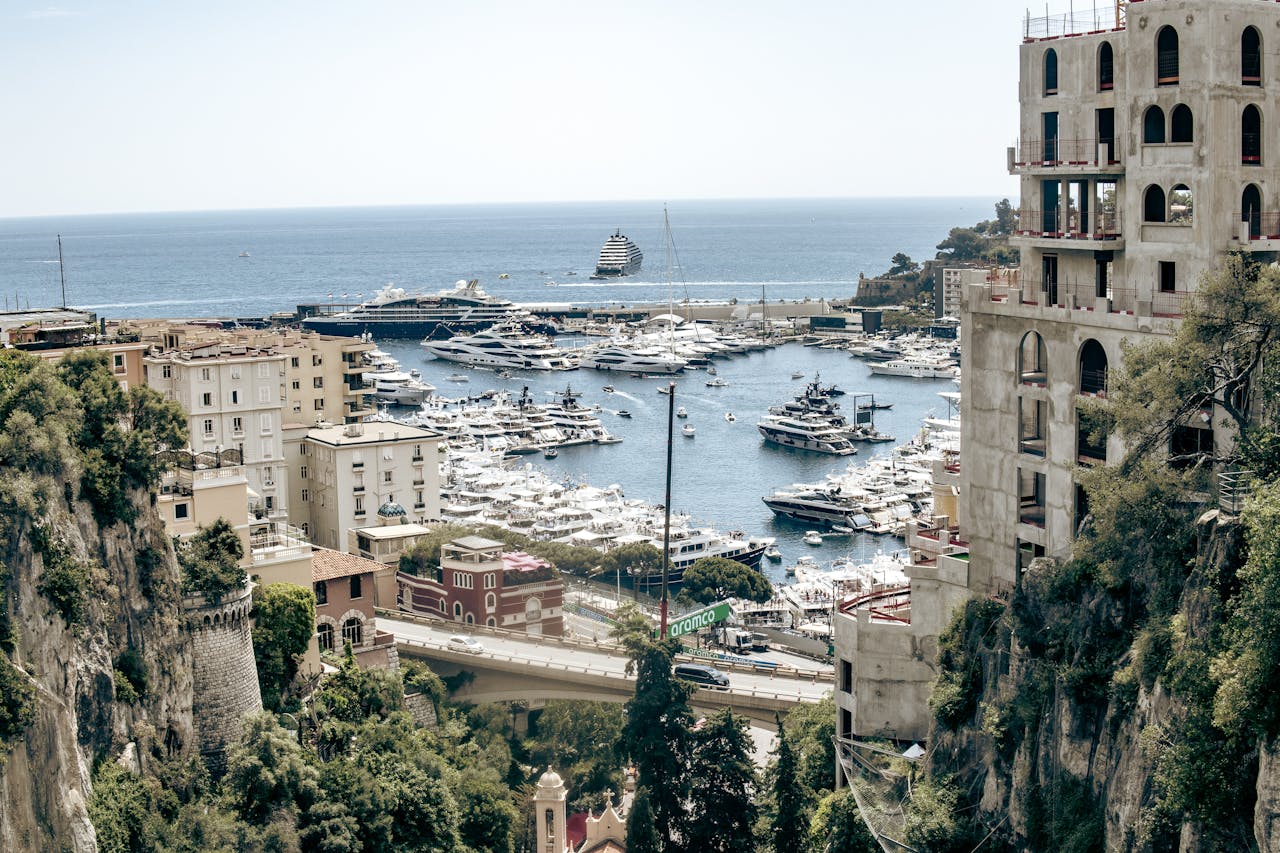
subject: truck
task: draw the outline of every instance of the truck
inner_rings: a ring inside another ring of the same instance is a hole
[[[753,647],[753,641],[751,633],[747,631],[727,626],[714,626],[711,633],[711,642],[735,653],[749,653]]]

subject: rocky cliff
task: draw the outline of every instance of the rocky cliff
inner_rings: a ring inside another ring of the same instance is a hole
[[[131,741],[136,762],[144,766],[150,755],[182,753],[193,745],[191,644],[182,627],[178,570],[172,549],[145,491],[130,495],[135,521],[100,528],[89,505],[64,497],[73,493],[67,482],[62,499],[51,498],[38,515],[10,517],[1,559],[8,568],[7,605],[13,628],[10,661],[27,672],[37,688],[33,720],[0,769],[0,850],[96,850],[95,834],[86,811],[94,763],[117,756]]]
[[[1230,625],[1224,611],[1239,600],[1243,537],[1240,523],[1213,510],[1199,520],[1190,571],[1175,580],[1176,604],[1168,618],[1148,615],[1144,627],[1134,634],[1132,604],[1082,581],[1079,564],[1037,560],[1008,605],[975,601],[953,625],[946,668],[953,673],[969,673],[969,691],[934,692],[938,717],[925,775],[935,784],[947,785],[976,817],[965,829],[963,845],[990,833],[990,850],[1280,850],[1280,749],[1266,737],[1225,735],[1213,685],[1222,682],[1223,655],[1215,653]]]

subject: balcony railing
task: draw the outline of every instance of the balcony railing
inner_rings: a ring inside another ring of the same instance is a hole
[[[1024,19],[1024,41],[1030,41],[1093,34],[1109,31],[1123,29],[1125,25],[1124,6],[1107,5],[1103,7],[1077,10],[1073,9],[1069,12],[1037,17],[1033,17],[1028,13]]]
[[[1105,167],[1119,165],[1119,148],[1115,143],[1114,137],[1095,137],[1073,138],[1049,137],[1045,138],[1029,137],[1020,140],[1015,150],[1013,166],[1016,170],[1031,167],[1055,167],[1078,166]]]
[[[1182,317],[1192,292],[1186,291],[1155,292],[1152,297],[1152,315],[1160,317]]]
[[[1262,211],[1252,210],[1245,213],[1237,212],[1233,221],[1234,233],[1242,239],[1247,235],[1247,240],[1280,240],[1280,211]]]
[[[1073,209],[1064,214],[1058,207],[1045,210],[1027,209],[1019,210],[1017,215],[1016,234],[1020,236],[1052,239],[1095,240],[1111,241],[1122,238],[1121,218],[1119,210],[1103,210],[1092,214],[1092,221],[1082,223],[1079,211]]]

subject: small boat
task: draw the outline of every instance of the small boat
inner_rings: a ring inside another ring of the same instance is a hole
[[[241,258],[247,258],[251,257],[249,252],[245,251],[243,251],[239,253],[238,257]]]
[[[805,374],[799,371],[791,373],[791,378],[794,380],[803,378]]]
[[[417,379],[421,377],[421,371],[416,368],[411,368],[408,372],[410,376]]]
[[[691,424],[685,424],[681,430],[684,435],[688,437],[692,437],[696,434],[696,430]]]
[[[545,449],[543,454],[545,458],[550,459],[555,459],[558,455],[558,450],[554,447]]]
[[[499,378],[506,379],[511,378],[512,374],[510,370],[503,368],[496,371],[495,375]]]
[[[707,367],[707,373],[710,375],[717,375],[717,371],[716,366],[712,365]]]
[[[455,382],[469,382],[469,377],[464,374],[452,374],[445,377],[446,381]]]
[[[510,278],[509,274],[504,273],[499,275],[499,279],[504,279],[502,280],[508,279]]]
[[[764,557],[769,560],[775,562],[781,561],[782,555],[776,545],[769,545],[763,553]]]
[[[615,388],[611,385],[606,385],[601,389],[606,393],[615,393]]]
[[[671,388],[668,384],[668,386],[659,386],[657,390],[659,394],[669,395],[671,392]]]
[[[682,406],[677,409],[676,413],[676,417],[681,418],[687,418],[688,414],[687,410]]]
[[[724,419],[728,422],[735,422],[736,418],[732,412],[725,412]]]
[[[822,534],[817,531],[809,531],[804,534],[803,540],[807,545],[819,546],[823,544],[823,539]]]
[[[726,387],[729,383],[718,377],[704,383],[708,387]]]
[[[844,535],[850,535],[854,533],[855,529],[842,525],[832,525],[831,529],[833,533]]]
[[[624,409],[625,410],[618,410],[616,413],[617,416],[621,418],[631,418],[632,416],[630,412]]]
[[[633,378],[644,378],[645,374],[638,372],[632,372],[628,375]]]

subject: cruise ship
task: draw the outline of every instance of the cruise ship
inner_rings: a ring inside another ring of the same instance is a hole
[[[576,355],[557,348],[547,336],[531,333],[519,324],[502,324],[473,334],[455,336],[445,341],[423,340],[422,345],[428,353],[439,359],[482,367],[554,371],[576,369],[578,364]]]
[[[795,449],[839,455],[850,455],[858,452],[844,430],[831,424],[828,419],[821,416],[766,415],[756,426],[766,441]]]
[[[321,333],[354,337],[368,333],[378,338],[415,338],[440,339],[485,329],[499,323],[522,322],[537,330],[539,325],[533,315],[511,302],[488,294],[480,288],[478,280],[458,281],[453,289],[431,294],[411,294],[393,284],[386,285],[370,300],[354,307],[317,305],[299,306],[299,312],[307,314],[301,322],[304,327]]]
[[[591,277],[596,280],[628,276],[640,271],[643,259],[640,249],[619,230],[606,241],[600,253],[595,272]]]
[[[580,361],[581,366],[606,371],[620,371],[649,374],[672,374],[681,372],[688,364],[687,360],[655,347],[632,348],[613,345],[606,345],[587,349],[583,354]]]

